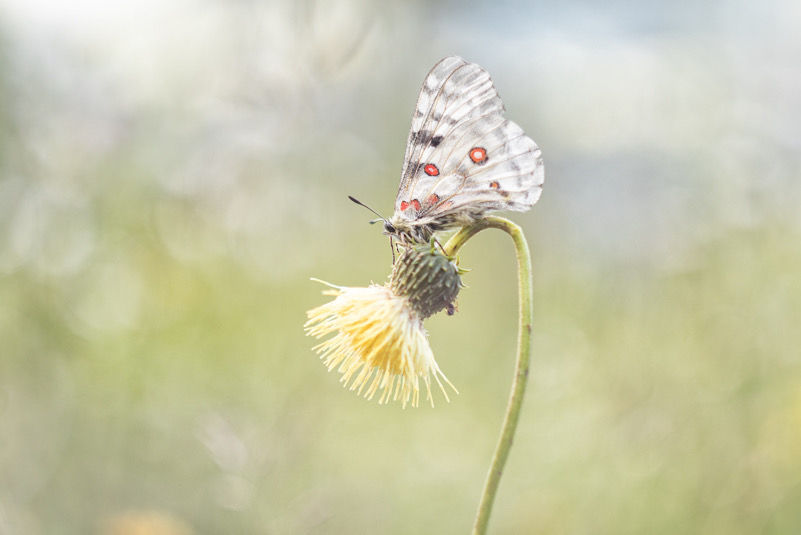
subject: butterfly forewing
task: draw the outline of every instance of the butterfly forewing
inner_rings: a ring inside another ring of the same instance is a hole
[[[468,63],[459,57],[451,56],[440,61],[428,74],[421,89],[415,110],[407,143],[399,194],[405,191],[422,169],[419,165],[423,160],[424,154],[436,149],[455,127],[472,116],[499,114],[503,112],[503,106],[487,73],[477,65]]]
[[[403,169],[392,222],[400,233],[420,238],[434,231],[457,224],[464,224],[490,210],[525,210],[531,207],[539,197],[544,176],[540,152],[536,144],[514,123],[503,118],[503,105],[486,71],[455,56],[444,59],[431,70],[425,80],[418,99],[407,144]]]

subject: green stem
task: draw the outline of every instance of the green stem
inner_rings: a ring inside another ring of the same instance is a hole
[[[489,228],[497,228],[509,234],[515,244],[518,266],[519,296],[519,328],[516,370],[500,435],[486,480],[473,529],[473,535],[484,535],[486,531],[492,507],[518,422],[530,366],[531,342],[531,334],[533,319],[533,304],[531,262],[528,245],[520,227],[507,219],[491,216],[477,220],[474,224],[463,228],[448,241],[444,248],[447,255],[454,256],[467,240],[482,230]]]

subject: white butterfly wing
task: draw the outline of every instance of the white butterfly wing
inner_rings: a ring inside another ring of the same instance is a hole
[[[417,218],[436,217],[451,213],[464,212],[465,216],[475,218],[490,210],[526,211],[540,198],[544,176],[541,153],[536,144],[526,136],[517,124],[498,116],[480,118],[466,128],[466,133],[459,138],[447,158],[444,171],[434,185],[418,183],[413,189],[412,198],[437,200],[423,205],[418,213]],[[469,154],[477,148],[484,151],[484,160],[474,163]]]
[[[407,144],[403,170],[395,208],[396,217],[421,225],[448,226],[447,215],[454,223],[477,217],[490,210],[528,210],[539,198],[544,177],[541,154],[537,146],[516,124],[503,118],[503,106],[488,74],[478,66],[455,56],[441,60],[426,77],[418,99]]]

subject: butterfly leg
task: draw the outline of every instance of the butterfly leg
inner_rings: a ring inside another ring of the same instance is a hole
[[[436,238],[436,236],[432,235],[429,241],[431,248],[432,253],[433,253],[436,247],[437,245],[442,252],[446,257],[447,255],[443,245]]]
[[[393,266],[396,258],[396,253],[400,256],[408,246],[405,236],[401,234],[402,235],[390,235],[390,242],[392,251],[393,261]]]

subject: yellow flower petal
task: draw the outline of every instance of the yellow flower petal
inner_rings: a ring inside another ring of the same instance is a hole
[[[425,385],[427,398],[433,406],[433,397],[431,393],[431,376],[435,380],[448,400],[443,381],[457,391],[440,370],[429,345],[422,320],[406,298],[395,295],[388,287],[375,285],[365,288],[336,287],[323,293],[335,296],[335,300],[309,311],[306,326],[307,334],[319,339],[335,332],[334,336],[314,347],[330,371],[337,366],[342,375],[341,382],[370,400],[380,391],[379,404],[391,400],[401,400],[404,408],[410,401],[413,407],[418,405],[421,379]]]

